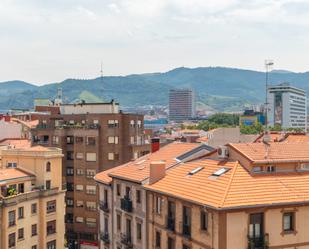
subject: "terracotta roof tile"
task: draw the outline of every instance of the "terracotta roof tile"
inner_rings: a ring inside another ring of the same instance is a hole
[[[305,135],[298,135],[290,134],[292,135],[288,135],[286,139],[282,142],[285,143],[309,143],[309,136]]]
[[[18,169],[19,168],[3,168],[5,169],[0,169],[0,184],[1,182],[1,181],[5,181],[15,179],[31,176],[34,176],[23,171]]]
[[[10,145],[15,148],[27,148],[31,147],[31,143],[30,140],[26,139],[5,139],[0,141],[0,145],[6,145],[6,146]]]
[[[172,165],[177,162],[175,158],[199,146],[199,143],[187,143],[175,142],[162,147],[158,152],[148,154],[142,157],[128,163],[124,165],[119,166],[107,171],[102,172],[96,175],[95,179],[104,183],[109,183],[111,180],[110,176],[130,180],[130,181],[141,182],[146,179],[149,175],[149,167],[151,162],[161,160],[165,161],[167,167]]]

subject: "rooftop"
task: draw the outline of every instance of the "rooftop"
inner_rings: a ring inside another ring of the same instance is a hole
[[[0,141],[0,146],[10,146],[14,148],[27,148],[31,147],[31,143],[30,140],[26,139],[12,139],[8,138],[10,139],[4,139]]]
[[[228,209],[247,208],[259,206],[276,205],[282,205],[288,203],[301,203],[309,201],[309,186],[307,183],[309,180],[309,172],[287,173],[277,173],[265,175],[252,175],[237,162],[222,162],[215,160],[206,159],[203,160],[185,163],[168,170],[166,176],[159,181],[151,185],[145,185],[146,189],[165,194],[194,203],[216,209]],[[222,173],[219,177],[213,173]],[[189,172],[197,172],[190,176]],[[224,168],[229,170],[221,170]]]
[[[264,163],[285,162],[294,162],[309,161],[309,143],[271,143],[267,144],[263,143],[232,143],[227,145],[241,154],[249,160],[254,163]]]
[[[17,168],[2,168],[4,169],[0,169],[0,184],[6,181],[11,180],[27,177],[29,177],[34,176],[30,174]]]

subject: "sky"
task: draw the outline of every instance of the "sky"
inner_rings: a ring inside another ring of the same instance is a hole
[[[104,75],[124,75],[136,73],[157,72],[167,71],[180,66],[191,67],[220,66],[251,69],[263,71],[265,59],[274,59],[276,69],[284,69],[299,72],[309,71],[309,1],[297,0],[0,0],[0,81],[21,80],[40,85],[46,83],[59,82],[67,78],[86,79],[100,77],[101,61]]]

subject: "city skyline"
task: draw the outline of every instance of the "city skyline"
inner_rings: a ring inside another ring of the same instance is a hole
[[[276,68],[300,72],[309,71],[306,59],[306,45],[309,41],[309,36],[303,32],[309,25],[306,17],[309,11],[309,4],[304,1],[283,0],[279,1],[252,1],[246,2],[238,0],[228,1],[178,1],[174,0],[153,2],[136,0],[106,1],[65,1],[41,2],[33,0],[28,2],[16,1],[0,1],[0,26],[2,31],[0,35],[0,51],[2,55],[0,59],[1,74],[0,82],[17,79],[40,85],[60,81],[69,78],[94,78],[100,76],[100,66],[102,60],[104,75],[120,75],[164,71],[177,67],[219,66],[250,69],[264,71],[264,59],[270,58],[276,60]]]

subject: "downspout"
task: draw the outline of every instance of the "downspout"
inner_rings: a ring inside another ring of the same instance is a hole
[[[211,248],[214,249],[214,219],[213,212],[211,212],[212,226],[212,237],[211,235],[212,239],[212,243],[211,241],[212,245]]]

